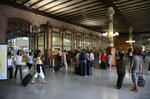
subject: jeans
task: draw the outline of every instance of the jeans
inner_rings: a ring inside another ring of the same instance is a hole
[[[12,79],[13,77],[13,67],[9,67],[8,69],[9,73],[9,78]]]
[[[124,76],[125,76],[125,72],[117,72],[118,76],[117,85],[117,87],[122,88]]]
[[[68,68],[67,61],[64,61],[64,64],[67,72]]]
[[[82,76],[87,75],[87,63],[81,62],[81,75],[84,75]]]
[[[16,65],[15,76],[14,75],[15,79],[18,71],[18,67],[19,68],[20,74],[20,78],[22,81],[22,65]]]

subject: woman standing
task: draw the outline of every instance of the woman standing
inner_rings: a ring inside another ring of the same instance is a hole
[[[62,55],[62,61],[64,64],[67,72],[68,68],[66,57],[66,51],[65,49]]]
[[[101,69],[106,69],[106,62],[105,64],[106,60],[106,56],[103,50],[100,60],[101,58],[101,65],[100,63]]]
[[[27,58],[27,65],[29,69],[29,73],[31,74],[31,68],[33,64],[33,56],[31,52],[29,52],[29,56]]]
[[[16,69],[15,72],[15,76],[14,77],[16,78],[18,70],[19,67],[20,74],[20,78],[22,81],[22,59],[21,50],[18,50],[17,54],[14,59],[15,63],[14,61]]]
[[[11,53],[8,53],[8,67],[9,75],[10,79],[13,79],[13,61],[11,57]]]
[[[34,67],[35,72],[32,82],[33,85],[35,83],[35,79],[39,76],[38,75],[42,78],[42,83],[45,84],[46,83],[45,78],[45,76],[42,69],[43,64],[42,63],[41,57],[42,55],[40,49],[37,54],[38,54],[38,58],[37,56],[35,63],[35,69]]]
[[[108,56],[108,62],[109,68],[111,71],[112,65],[112,56],[110,52]]]

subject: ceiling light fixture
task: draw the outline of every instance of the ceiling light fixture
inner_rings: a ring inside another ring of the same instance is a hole
[[[116,31],[113,35],[113,32],[110,33],[114,36],[119,36],[119,33],[117,32]],[[106,32],[104,33],[101,34],[105,37],[108,36],[108,32]]]

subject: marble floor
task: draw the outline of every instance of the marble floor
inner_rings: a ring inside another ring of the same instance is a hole
[[[47,84],[41,84],[41,78],[37,79],[36,83],[34,84],[30,84],[26,87],[21,86],[19,78],[15,80],[0,81],[0,99],[150,99],[150,73],[147,72],[147,65],[145,65],[144,68],[144,73],[146,76],[146,84],[144,88],[139,88],[139,92],[138,93],[130,91],[133,85],[131,79],[130,75],[127,71],[124,81],[123,88],[119,90],[115,88],[117,77],[116,70],[115,66],[111,71],[107,70],[93,69],[93,75],[88,77],[82,77],[74,74],[72,68],[68,68],[71,69],[67,72],[66,73],[63,67],[60,71],[61,72],[55,73],[53,72],[52,68],[47,68],[46,71],[46,76]],[[24,75],[29,71],[25,68],[23,71]]]

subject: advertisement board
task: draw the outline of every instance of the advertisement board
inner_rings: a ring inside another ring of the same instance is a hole
[[[7,78],[7,45],[0,45],[0,80],[8,79]]]

